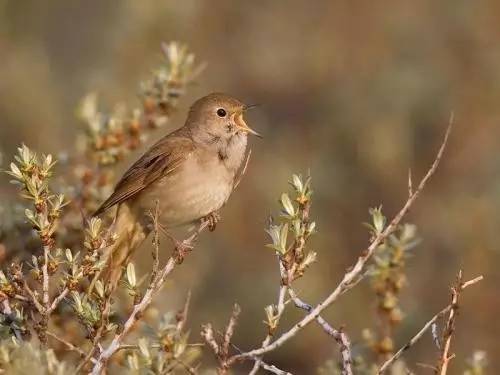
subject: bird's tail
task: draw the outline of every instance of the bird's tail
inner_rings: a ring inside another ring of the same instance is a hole
[[[114,224],[114,229],[117,239],[106,251],[106,263],[103,269],[103,275],[102,279],[107,291],[113,291],[116,287],[122,275],[125,264],[127,264],[134,252],[142,243],[149,233],[147,226],[143,220],[138,220],[127,204],[121,204],[118,208]]]

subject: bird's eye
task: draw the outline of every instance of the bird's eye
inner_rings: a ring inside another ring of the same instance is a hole
[[[223,108],[219,108],[217,111],[217,115],[220,117],[225,117],[227,113],[226,112]]]

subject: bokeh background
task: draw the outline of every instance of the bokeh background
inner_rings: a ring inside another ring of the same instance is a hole
[[[408,263],[408,284],[401,304],[407,316],[395,337],[400,345],[449,300],[449,285],[460,267],[468,278],[483,273],[485,281],[464,293],[452,350],[457,354],[451,373],[458,373],[474,350],[487,350],[492,374],[500,371],[500,293],[500,104],[500,2],[491,0],[400,1],[245,1],[72,1],[0,0],[0,149],[5,167],[21,141],[40,152],[71,153],[81,126],[75,117],[75,108],[83,95],[94,90],[109,109],[117,103],[137,105],[138,84],[161,61],[160,42],[175,40],[185,42],[207,66],[196,86],[190,88],[175,118],[152,138],[181,125],[190,102],[211,91],[224,91],[262,107],[249,115],[249,124],[266,136],[263,140],[252,140],[253,156],[244,181],[223,212],[223,220],[213,234],[204,234],[195,253],[179,268],[158,305],[163,309],[177,309],[189,288],[193,293],[191,324],[192,337],[197,341],[200,323],[210,321],[222,328],[234,302],[239,302],[243,311],[234,342],[242,348],[256,347],[265,335],[263,307],[277,300],[278,274],[273,252],[264,248],[266,217],[278,209],[277,199],[293,172],[312,173],[315,193],[312,213],[320,229],[312,243],[320,259],[297,286],[303,297],[314,304],[329,293],[369,239],[362,223],[368,220],[368,208],[382,204],[388,216],[396,212],[406,198],[408,168],[417,180],[433,160],[452,110],[455,115],[455,127],[441,168],[407,218],[418,226],[421,242]],[[269,361],[297,374],[315,374],[316,368],[337,354],[337,345],[314,324],[269,357]],[[344,324],[357,352],[363,348],[361,329],[374,326],[374,299],[365,282],[326,311],[325,317],[337,326]],[[409,365],[419,373],[426,370],[414,366],[416,362],[433,363],[437,355],[429,336],[405,355]],[[1,178],[0,201],[4,204],[15,196],[6,176]],[[291,307],[281,327],[288,327],[302,315]],[[207,366],[213,363],[209,355],[204,361]]]

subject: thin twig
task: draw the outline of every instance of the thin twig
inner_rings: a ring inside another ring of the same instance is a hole
[[[328,335],[332,336],[338,344],[340,348],[340,352],[342,360],[342,375],[353,375],[352,366],[352,356],[350,347],[351,345],[348,336],[344,333],[342,329],[338,330],[334,328],[322,317],[319,314],[316,318],[318,323]],[[300,299],[296,294],[294,290],[290,288],[288,292],[292,300],[297,307],[303,309],[309,313],[312,311],[313,307]]]
[[[400,349],[389,359],[382,365],[378,371],[378,375],[384,373],[395,361],[401,357],[403,353],[413,346],[423,335],[439,318],[443,316],[452,308],[448,306],[442,310],[432,317],[415,336],[412,337],[409,342]]]
[[[178,321],[177,324],[176,328],[177,332],[182,332],[186,323],[188,314],[191,297],[191,291],[188,291],[184,305],[183,309],[177,316]]]
[[[65,345],[70,350],[75,352],[79,354],[82,358],[86,356],[87,353],[86,353],[82,350],[76,346],[64,339],[60,337],[54,333],[47,331],[47,335],[51,337]],[[92,361],[94,361],[95,362],[96,361],[92,359]]]
[[[48,312],[49,314],[53,312],[58,306],[61,301],[66,297],[69,292],[69,290],[68,288],[64,288],[62,292],[53,300]]]
[[[140,349],[139,345],[135,344],[122,344],[117,351],[126,350],[140,350]],[[191,343],[193,344],[188,344],[185,346],[190,347],[202,347],[206,345],[203,343]],[[151,344],[148,348],[154,349],[158,349],[163,348],[163,346],[159,344]]]
[[[263,347],[267,347],[270,343],[274,335],[274,331],[275,331],[278,325],[285,308],[285,299],[288,287],[287,283],[282,282],[286,279],[286,270],[280,257],[278,255],[278,260],[280,272],[280,284],[278,296],[277,308],[277,312],[274,318],[275,320],[275,324],[273,327],[269,327],[268,333],[261,345]],[[250,375],[255,375],[258,371],[261,366],[262,362],[261,358],[257,359],[254,364],[254,365],[249,374]]]
[[[234,304],[232,313],[230,319],[226,328],[223,340],[221,347],[221,355],[226,359],[229,353],[229,348],[232,336],[233,336],[237,321],[240,313],[241,313],[241,309],[238,304]]]
[[[50,250],[48,245],[43,246],[44,256],[44,263],[42,267],[43,283],[43,304],[45,312],[46,313],[48,313],[49,307],[50,309],[49,300],[49,285],[48,264],[49,252]]]
[[[458,274],[456,284],[452,288],[452,299],[451,301],[448,319],[445,327],[443,331],[441,342],[442,342],[441,355],[435,373],[442,375],[446,375],[449,363],[454,356],[449,354],[451,343],[451,339],[454,332],[458,306],[458,301],[460,294],[464,287],[471,285],[481,280],[482,276],[479,277],[464,283],[462,270],[460,270]]]
[[[271,373],[273,373],[277,375],[294,375],[291,373],[280,369],[274,365],[269,364],[261,360],[261,368]],[[232,343],[231,342],[231,346],[239,353],[242,353],[242,351],[239,347]],[[222,336],[222,333],[218,332],[217,332],[219,336],[223,337]],[[258,358],[259,357],[255,357],[252,359],[257,360]]]
[[[21,295],[16,294],[13,298],[18,300],[20,301],[27,302],[31,301],[29,299]]]
[[[306,326],[316,319],[319,314],[326,308],[336,301],[339,296],[346,290],[351,288],[350,284],[357,279],[362,272],[366,264],[380,244],[384,242],[386,238],[396,230],[399,224],[410,208],[418,197],[430,178],[435,172],[439,164],[445,149],[453,123],[453,116],[450,121],[440,148],[434,161],[414,192],[407,200],[403,207],[384,230],[376,236],[365,251],[359,256],[357,261],[351,270],[345,274],[340,283],[330,295],[313,309],[312,311],[276,340],[265,348],[261,347],[241,354],[235,355],[228,360],[229,365],[237,361],[255,357],[274,350],[278,348],[293,337]]]
[[[411,338],[409,342],[400,349],[389,359],[381,366],[377,373],[377,374],[381,374],[389,368],[395,361],[401,357],[403,353],[413,346],[433,324],[440,318],[449,312],[453,308],[453,304],[450,304],[431,318],[416,335]],[[480,276],[461,284],[460,291],[461,291],[467,287],[472,285],[482,280],[484,276]]]
[[[230,318],[225,330],[224,334],[221,334],[222,340],[220,344],[215,340],[214,331],[210,323],[202,326],[201,336],[214,353],[219,364],[219,366],[217,370],[219,375],[223,375],[227,374],[229,367],[226,362],[229,355],[229,348],[231,344],[231,338],[232,338],[239,314],[241,313],[241,309],[238,304],[235,304]]]
[[[26,280],[25,279],[23,283],[24,289],[30,296],[31,297],[31,301],[29,302],[33,302],[34,306],[35,306],[39,313],[42,313],[44,308],[43,307],[40,303],[37,297],[34,292],[29,286]]]

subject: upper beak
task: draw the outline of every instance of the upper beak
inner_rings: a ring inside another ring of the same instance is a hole
[[[251,104],[249,105],[244,105],[243,110],[243,112],[247,111],[249,109],[254,108],[260,106],[260,104]]]
[[[262,135],[257,132],[249,127],[246,123],[243,118],[243,112],[250,108],[257,106],[258,105],[246,105],[243,109],[243,111],[235,116],[235,121],[234,121],[238,129],[247,133],[253,134],[254,135],[260,138],[263,138]]]

